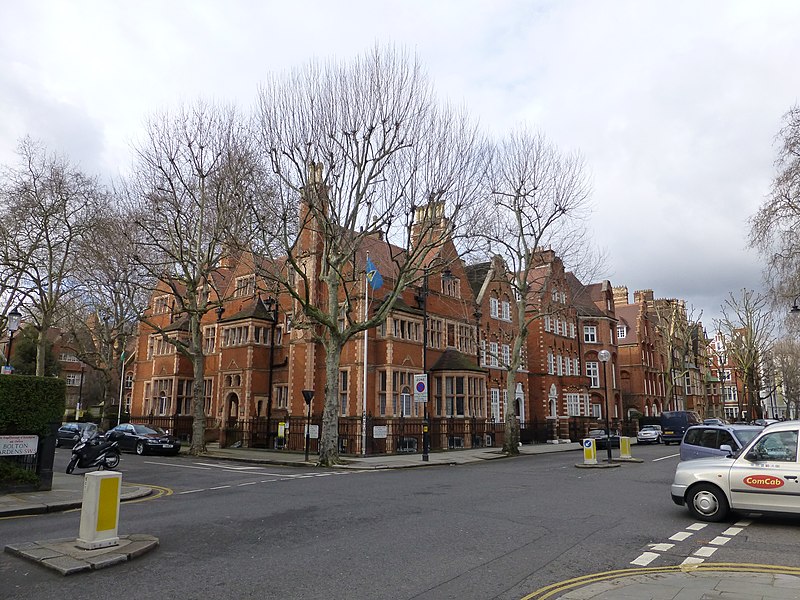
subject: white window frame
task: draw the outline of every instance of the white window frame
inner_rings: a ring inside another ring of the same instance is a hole
[[[584,325],[584,343],[598,343],[597,332],[597,326],[591,325]]]
[[[510,310],[510,302],[505,300],[501,302],[502,314],[502,319],[507,321],[511,321]]]
[[[495,319],[499,319],[499,302],[498,298],[490,297],[490,317]]]
[[[590,388],[600,388],[599,364],[598,362],[590,361],[585,362],[586,370],[586,374],[590,381]]]
[[[491,407],[491,411],[492,417],[495,422],[500,422],[500,390],[497,388],[490,388]]]

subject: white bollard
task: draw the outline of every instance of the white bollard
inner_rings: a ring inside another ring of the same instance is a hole
[[[631,451],[631,447],[630,438],[622,436],[620,439],[620,459],[632,459]]]
[[[584,464],[589,464],[593,465],[597,464],[596,447],[595,440],[592,438],[587,438],[582,441],[584,456]]]
[[[89,550],[117,545],[119,540],[118,533],[119,509],[122,473],[114,471],[98,471],[85,474],[79,536],[75,542],[78,547]]]

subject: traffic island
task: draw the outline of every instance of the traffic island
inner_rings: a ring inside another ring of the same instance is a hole
[[[105,568],[131,560],[155,549],[160,544],[157,537],[141,534],[118,536],[118,542],[113,546],[90,550],[79,547],[77,539],[70,538],[5,545],[5,552],[33,562],[50,569],[57,571],[63,575],[67,575]]]
[[[589,463],[583,462],[585,463],[577,463],[574,465],[578,468],[613,468],[621,466],[619,462],[611,462],[613,463],[603,462]]]

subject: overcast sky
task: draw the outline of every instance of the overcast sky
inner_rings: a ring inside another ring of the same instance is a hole
[[[433,1],[175,1],[0,1],[0,164],[14,163],[17,140],[28,133],[105,179],[125,170],[131,161],[130,142],[140,135],[144,119],[157,109],[202,97],[251,106],[266,74],[302,65],[312,58],[352,58],[380,41],[405,46],[419,55],[441,95],[466,106],[486,128],[497,134],[523,122],[543,132],[564,151],[581,151],[593,177],[594,240],[609,256],[606,278],[631,290],[653,288],[657,297],[682,297],[703,314],[709,329],[729,291],[761,287],[760,257],[747,249],[748,221],[768,191],[774,171],[774,139],[784,113],[800,98],[800,2],[742,1]]]

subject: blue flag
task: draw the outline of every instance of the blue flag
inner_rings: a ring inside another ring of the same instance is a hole
[[[367,258],[366,265],[366,276],[369,283],[373,290],[379,289],[383,284],[383,278],[370,258]]]

